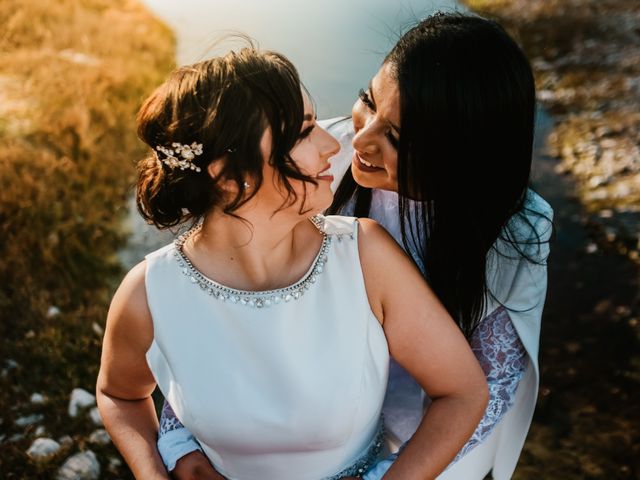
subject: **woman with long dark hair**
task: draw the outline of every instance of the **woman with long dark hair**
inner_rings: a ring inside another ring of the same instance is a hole
[[[383,225],[407,251],[468,339],[485,372],[490,388],[490,403],[475,432],[440,479],[480,480],[491,470],[495,480],[511,478],[531,421],[538,391],[537,357],[541,316],[546,293],[546,263],[552,226],[552,211],[548,204],[529,188],[535,115],[535,85],[530,65],[519,47],[497,23],[475,16],[459,14],[435,14],[418,23],[399,40],[366,90],[362,90],[349,119],[327,121],[328,130],[342,142],[342,152],[332,160],[337,190],[330,212],[373,218]],[[396,447],[409,442],[429,401],[403,369],[393,362],[385,406],[387,430]],[[197,448],[180,428],[160,437],[160,447],[172,464],[180,454],[172,455],[171,438],[182,440],[182,454]],[[366,479],[380,478],[393,462],[393,456],[367,472]],[[195,453],[180,466],[186,466],[199,457]],[[168,409],[163,421],[172,417]]]

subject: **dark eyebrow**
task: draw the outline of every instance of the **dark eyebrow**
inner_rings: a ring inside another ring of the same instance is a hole
[[[305,114],[303,118],[304,121],[308,121],[317,120],[317,115],[311,114]]]
[[[376,105],[376,102],[374,96],[371,82],[369,82],[368,87],[369,92],[371,101],[375,109]],[[391,122],[387,120],[387,121],[391,127],[395,130],[398,135],[400,135],[400,128]]]

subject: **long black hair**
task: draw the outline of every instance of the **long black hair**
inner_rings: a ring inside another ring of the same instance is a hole
[[[512,246],[511,252],[537,263],[545,260],[530,254],[529,245],[542,243],[530,216],[545,214],[528,211],[527,199],[531,168],[535,115],[535,84],[530,64],[517,44],[497,22],[471,15],[456,13],[438,13],[421,21],[404,34],[385,59],[395,75],[399,87],[401,128],[398,147],[398,183],[400,223],[404,245],[419,245],[418,254],[430,285],[466,335],[471,336],[484,311],[488,294],[486,271],[489,253],[499,239]],[[330,213],[338,212],[355,196],[355,216],[368,216],[372,190],[358,186],[349,170],[337,190]],[[514,219],[520,220],[516,229],[513,223]],[[411,200],[418,201],[410,208]]]

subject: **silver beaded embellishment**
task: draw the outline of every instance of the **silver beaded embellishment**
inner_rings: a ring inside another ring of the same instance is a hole
[[[338,480],[345,477],[351,477],[362,478],[366,472],[376,461],[381,453],[386,434],[384,424],[384,419],[382,415],[381,417],[376,435],[362,456],[351,466],[344,469],[337,474],[322,480]]]
[[[324,215],[319,214],[314,216],[309,219],[316,227],[320,232],[327,234],[325,227],[325,223],[326,219]],[[355,238],[353,232],[346,233],[331,233],[332,236],[336,237],[339,242],[342,242],[343,237],[348,236],[352,241]]]
[[[219,300],[248,306],[254,308],[262,308],[299,299],[317,281],[317,277],[323,272],[328,259],[327,255],[331,242],[331,237],[323,232],[323,240],[320,250],[310,271],[304,278],[292,285],[281,289],[265,291],[246,291],[233,289],[217,283],[206,277],[195,268],[183,251],[184,244],[189,237],[201,229],[201,224],[184,233],[174,241],[175,247],[174,255],[184,275],[188,277],[192,283],[197,285],[206,293]]]

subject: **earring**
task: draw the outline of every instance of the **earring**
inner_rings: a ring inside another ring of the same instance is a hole
[[[250,188],[250,184],[248,182],[244,182],[243,184],[243,188],[247,189]]]

